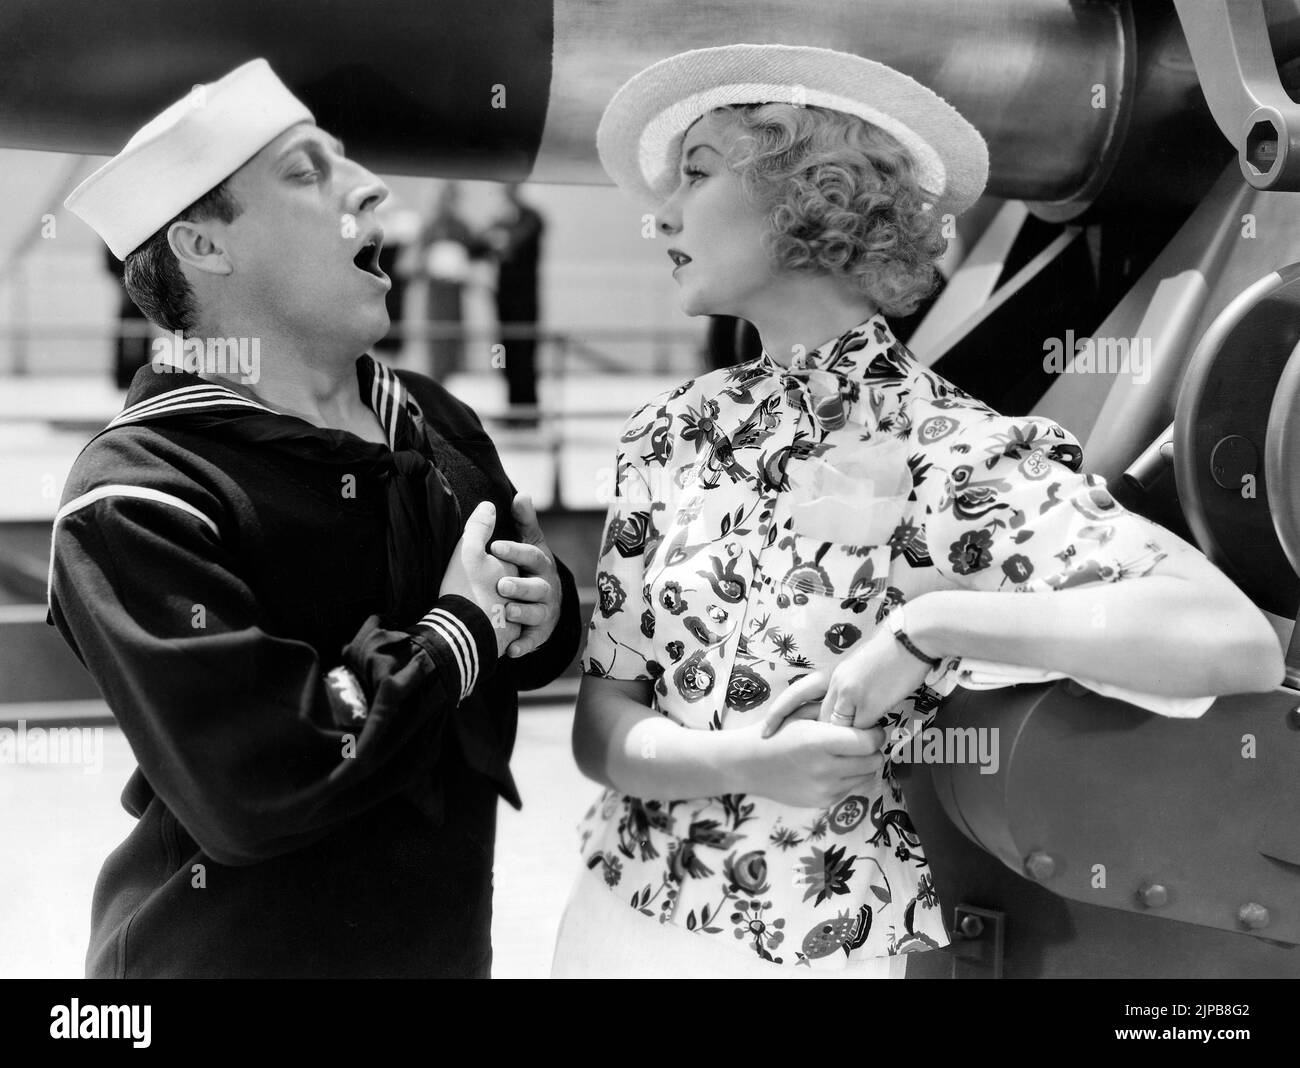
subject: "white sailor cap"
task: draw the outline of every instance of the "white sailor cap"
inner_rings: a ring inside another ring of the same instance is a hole
[[[295,124],[314,121],[311,111],[286,88],[264,58],[245,63],[213,83],[197,86],[141,128],[117,155],[78,186],[63,204],[95,230],[121,260],[182,211],[221,183],[270,142]]]

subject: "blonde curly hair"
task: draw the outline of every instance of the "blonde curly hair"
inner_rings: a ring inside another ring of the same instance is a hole
[[[858,117],[820,107],[766,104],[715,108],[713,113],[733,119],[741,128],[727,152],[727,165],[739,175],[745,193],[767,216],[766,246],[774,264],[787,269],[848,275],[886,315],[909,315],[939,284],[935,262],[947,248],[940,216],[925,206],[936,198],[920,187],[911,156],[892,135]]]

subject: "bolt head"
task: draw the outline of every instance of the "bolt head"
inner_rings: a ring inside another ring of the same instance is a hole
[[[1151,883],[1143,886],[1138,892],[1139,899],[1147,908],[1162,908],[1168,903],[1168,891],[1166,887],[1157,883]]]
[[[1256,930],[1266,927],[1270,921],[1270,916],[1267,908],[1255,902],[1250,902],[1241,906],[1238,911],[1238,920],[1246,928]]]
[[[1024,863],[1025,870],[1029,876],[1037,881],[1042,882],[1052,878],[1056,871],[1056,862],[1051,855],[1041,850],[1035,850],[1026,857]]]
[[[1289,710],[1286,722],[1289,729],[1296,730],[1300,730],[1300,705]]]
[[[960,924],[960,930],[962,935],[968,939],[978,939],[983,932],[984,926],[982,919],[978,916],[973,914],[967,914],[962,917]]]

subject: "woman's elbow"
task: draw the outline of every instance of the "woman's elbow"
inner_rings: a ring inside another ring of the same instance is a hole
[[[1267,692],[1279,686],[1284,680],[1285,664],[1279,638],[1261,612],[1243,598],[1244,603],[1228,616],[1229,625],[1213,643],[1205,662],[1212,667],[1212,693],[1221,694]]]
[[[1245,645],[1241,652],[1242,684],[1235,692],[1268,692],[1282,684],[1285,677],[1285,661],[1276,637],[1269,628],[1269,633]]]

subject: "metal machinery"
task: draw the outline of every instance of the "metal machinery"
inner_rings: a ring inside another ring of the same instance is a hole
[[[0,145],[111,154],[149,113],[253,55],[264,55],[349,149],[376,170],[480,178],[599,183],[593,131],[615,87],[644,64],[681,49],[740,41],[804,43],[848,49],[906,70],[955,104],[988,138],[993,161],[989,197],[960,224],[967,253],[927,312],[909,325],[912,347],[946,376],[999,410],[1051,415],[1084,440],[1088,468],[1106,477],[1125,504],[1193,540],[1275,619],[1285,642],[1300,604],[1300,420],[1300,109],[1287,92],[1300,84],[1300,0],[824,0],[811,9],[799,0],[442,0],[438,3],[202,0],[161,10],[153,0],[11,0],[0,9]],[[913,766],[906,791],[956,940],[934,963],[953,976],[1300,976],[1300,642],[1290,648],[1287,685],[1269,694],[1221,698],[1200,721],[1166,720],[1069,684],[954,695],[939,722],[1000,727],[1001,771],[985,776],[973,765]],[[1149,356],[1146,380],[1125,371],[1050,374],[1044,347],[1069,333]]]

